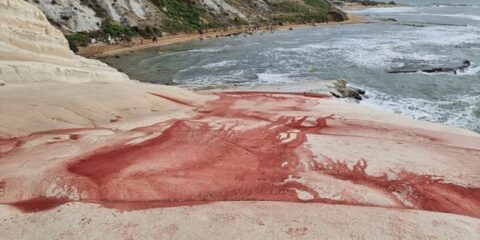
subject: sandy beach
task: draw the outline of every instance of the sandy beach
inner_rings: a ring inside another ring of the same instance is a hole
[[[226,37],[226,35],[237,34],[245,34],[245,28],[240,29],[220,30],[211,29],[202,34],[181,34],[164,36],[158,39],[158,42],[154,42],[150,39],[143,39],[143,45],[140,38],[134,38],[131,43],[123,44],[125,43],[111,44],[112,45],[102,42],[89,45],[86,47],[80,47],[78,54],[88,58],[98,58],[131,52],[144,49],[191,41],[199,41],[202,39],[221,37]],[[280,30],[317,27],[350,24],[358,24],[371,22],[366,18],[356,14],[348,14],[348,20],[341,22],[317,23],[313,26],[310,24],[288,24],[281,26],[275,26],[275,30]],[[249,31],[248,34],[254,34],[260,32],[271,32],[264,27],[262,27],[258,30],[254,31]]]

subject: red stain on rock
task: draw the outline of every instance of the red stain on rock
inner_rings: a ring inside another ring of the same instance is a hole
[[[230,92],[217,94],[220,98],[209,102],[203,107],[197,109],[197,115],[188,119],[176,119],[133,130],[153,137],[133,145],[127,141],[102,147],[77,159],[70,160],[66,169],[69,174],[65,181],[82,193],[80,201],[100,203],[106,207],[128,210],[161,207],[187,206],[218,201],[245,201],[250,200],[265,201],[317,202],[356,205],[363,205],[355,200],[341,201],[322,198],[318,193],[301,183],[287,180],[297,178],[302,172],[307,170],[301,161],[307,161],[318,173],[377,189],[397,200],[401,208],[412,208],[461,214],[480,217],[480,190],[446,183],[429,176],[421,176],[401,171],[397,180],[391,180],[384,176],[370,176],[366,174],[367,163],[364,159],[350,168],[346,163],[330,161],[318,163],[306,144],[307,134],[321,134],[321,130],[326,127],[332,116],[314,117],[310,111],[307,116],[301,116],[301,110],[319,104],[316,95],[260,92]],[[35,211],[44,210],[66,202],[41,198],[12,204],[24,211]],[[299,199],[295,189],[310,193],[314,199],[306,201]],[[296,116],[285,116],[282,112],[282,107],[288,111],[294,108]],[[158,96],[184,105],[193,106],[188,103],[162,96]],[[293,229],[292,234],[305,234],[300,231]]]
[[[471,188],[443,182],[442,179],[427,175],[420,175],[404,171],[400,172],[397,179],[388,179],[387,175],[377,176],[370,176],[365,173],[368,166],[367,162],[362,159],[351,168],[344,162],[330,160],[322,164],[315,164],[315,169],[320,172],[343,180],[348,180],[354,183],[378,189],[390,195],[406,208],[410,208],[441,212],[452,213],[480,217],[480,188]],[[407,201],[409,204],[402,201]]]
[[[17,139],[13,138],[11,139],[0,139],[0,157],[4,156],[8,154],[14,150],[17,147],[21,145],[21,141]]]
[[[273,116],[243,109],[237,109],[232,106],[239,100],[263,101],[266,96],[250,95],[235,96],[230,94],[222,94],[219,99],[208,104],[209,111],[201,111],[195,118],[171,121],[166,129],[163,123],[159,124],[157,129],[153,126],[135,131],[148,131],[147,134],[160,130],[161,134],[156,137],[134,145],[112,146],[97,150],[89,156],[79,159],[67,167],[68,171],[77,176],[73,183],[91,199],[107,202],[122,202],[123,207],[131,204],[132,208],[141,207],[141,201],[148,205],[189,205],[194,202],[204,203],[214,201],[262,200],[283,201],[299,201],[292,187],[296,184],[283,182],[298,169],[303,168],[299,164],[299,153],[313,158],[312,154],[303,144],[306,140],[306,133],[316,133],[327,124],[326,118],[318,118],[314,121],[308,122],[306,117]],[[214,127],[202,120],[213,117],[226,117],[237,119],[256,120],[258,125],[246,130],[236,130],[226,126]],[[293,131],[289,139],[283,139],[280,134]],[[305,103],[305,99],[297,98],[294,103]],[[290,167],[286,169],[280,166],[287,161]]]
[[[112,201],[119,200],[131,201],[143,199],[153,201],[177,202],[239,200],[267,200],[290,201],[297,200],[295,191],[283,184],[291,173],[290,169],[280,168],[283,162],[288,161],[291,168],[299,168],[297,150],[310,154],[302,144],[306,139],[306,133],[321,129],[322,125],[307,127],[300,126],[304,120],[291,117],[282,117],[270,123],[248,130],[238,131],[225,128],[213,129],[207,123],[185,120],[176,120],[157,137],[135,145],[104,149],[69,166],[68,170],[76,175],[84,177],[85,191],[95,199]],[[300,130],[291,141],[284,143],[279,136],[281,132]]]
[[[55,208],[59,206],[68,202],[70,201],[67,199],[52,198],[44,197],[37,197],[39,198],[35,198],[23,201],[16,202],[11,204],[11,205],[24,212],[34,212],[47,210]]]

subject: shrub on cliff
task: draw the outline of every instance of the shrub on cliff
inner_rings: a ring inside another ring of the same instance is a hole
[[[125,25],[120,25],[116,23],[109,19],[106,19],[102,24],[101,29],[105,35],[109,35],[114,38],[123,37],[124,37],[130,38],[137,34],[133,31],[131,26]]]
[[[67,39],[70,49],[75,52],[78,52],[78,46],[84,46],[88,45],[90,41],[90,37],[89,33],[81,32],[78,33],[66,34],[65,37]]]
[[[317,22],[324,22],[329,20],[336,21],[342,21],[346,19],[346,15],[342,12],[332,6],[328,1],[324,0],[310,0],[298,1],[288,0],[290,1],[274,2],[269,2],[269,5],[273,8],[273,13],[271,17],[274,22],[281,24],[285,22],[296,23],[306,23],[314,21]]]
[[[163,12],[167,15],[166,19],[162,20],[161,28],[166,32],[174,33],[181,32],[189,32],[200,31],[209,28],[220,27],[222,24],[206,9],[196,1],[188,0],[152,0],[159,8]]]

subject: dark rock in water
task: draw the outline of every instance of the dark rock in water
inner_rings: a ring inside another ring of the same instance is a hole
[[[464,44],[455,45],[455,48],[469,48],[480,49],[480,43],[462,43]]]
[[[397,19],[393,18],[379,18],[380,21],[387,22],[397,22]]]
[[[355,99],[358,100],[363,100],[363,98],[359,92],[357,92],[355,88],[347,87],[345,91],[346,95],[346,97],[350,97]]]
[[[343,79],[339,79],[331,83],[329,87],[334,89],[334,91],[330,91],[330,93],[334,96],[338,98],[353,98],[357,100],[363,100],[363,95],[365,95],[365,91],[361,89],[356,88],[347,86],[347,81]]]
[[[423,61],[414,60],[404,61],[402,66],[392,68],[386,71],[389,73],[417,73],[415,72],[436,73],[443,72],[456,74],[460,71],[461,73],[471,66],[471,62],[468,60],[466,60],[461,63],[454,63],[434,64]]]
[[[366,91],[362,89],[350,87],[352,89],[359,93],[361,95],[365,95],[366,93]]]

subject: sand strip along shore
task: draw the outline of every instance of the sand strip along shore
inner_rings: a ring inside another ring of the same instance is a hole
[[[209,30],[203,34],[183,34],[171,35],[158,38],[158,42],[154,42],[150,39],[144,39],[141,45],[141,38],[134,38],[131,43],[125,44],[120,43],[111,45],[103,42],[89,45],[86,47],[80,47],[78,54],[85,57],[92,58],[98,58],[120,54],[124,54],[138,50],[162,46],[191,41],[198,41],[201,39],[216,38],[214,37],[219,36],[237,33],[246,33],[244,28],[240,30],[232,29],[227,31],[221,30]],[[352,24],[371,23],[368,19],[360,15],[352,14],[348,14],[349,20],[341,22],[317,23],[313,26],[310,24],[292,24],[274,27],[277,30],[283,30],[291,28],[295,29],[339,25]],[[250,31],[250,33],[254,33],[264,31],[270,31],[262,27],[260,30],[254,31]]]

